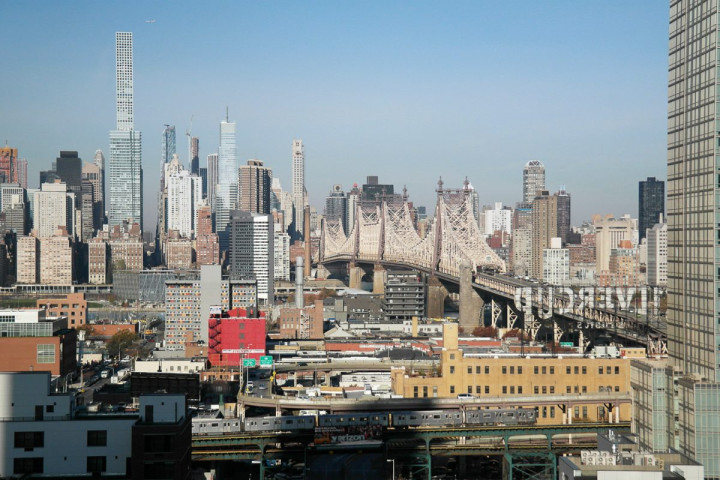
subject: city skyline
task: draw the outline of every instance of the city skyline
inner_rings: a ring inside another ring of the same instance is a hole
[[[441,4],[367,4],[362,6],[217,4],[198,16],[182,4],[171,10],[144,4],[117,12],[104,4],[72,9],[49,5],[39,13],[28,4],[4,4],[0,9],[15,20],[7,35],[32,38],[17,45],[0,46],[0,59],[15,66],[15,74],[0,81],[9,95],[4,108],[16,114],[0,119],[0,132],[28,163],[30,185],[37,186],[38,171],[47,169],[58,150],[77,150],[82,158],[91,158],[97,148],[108,154],[107,133],[114,123],[114,89],[113,34],[118,31],[133,31],[135,55],[135,127],[147,135],[143,145],[146,222],[155,217],[160,141],[164,123],[186,132],[192,119],[192,135],[201,138],[200,159],[217,152],[217,125],[224,117],[226,105],[237,124],[238,164],[257,157],[271,167],[286,189],[290,189],[291,158],[287,148],[293,138],[303,138],[306,151],[306,183],[311,205],[320,208],[333,183],[348,189],[369,175],[380,175],[383,182],[407,185],[411,200],[420,205],[432,205],[437,177],[459,187],[466,175],[478,190],[483,205],[498,201],[512,205],[521,198],[521,168],[529,160],[540,160],[547,168],[547,188],[554,192],[564,185],[573,196],[573,224],[598,213],[636,214],[635,184],[650,175],[664,180],[667,61],[665,53],[668,6],[651,2],[584,5],[561,2],[548,6],[529,3],[518,5],[456,4],[450,12]],[[83,27],[71,38],[59,32],[64,18]],[[178,57],[195,59],[193,75],[183,75]],[[177,149],[184,166],[188,166],[186,138],[180,138]],[[225,34],[222,44],[210,40],[209,25]],[[46,76],[69,64],[74,66],[48,82]],[[205,74],[225,65],[223,76]],[[192,23],[192,36],[177,36]]]

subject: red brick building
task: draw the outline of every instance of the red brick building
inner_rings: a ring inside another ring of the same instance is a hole
[[[87,317],[87,303],[84,293],[72,293],[63,298],[39,299],[36,302],[36,307],[47,310],[45,314],[47,318],[58,317],[68,317],[68,328],[74,328],[85,324]]]

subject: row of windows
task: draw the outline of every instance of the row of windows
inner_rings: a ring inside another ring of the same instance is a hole
[[[523,366],[502,366],[501,369],[502,374],[514,374],[523,375]],[[553,366],[548,367],[544,366],[533,366],[533,373],[536,375],[549,373],[551,375],[555,375],[555,367]],[[574,366],[576,367],[566,366],[566,374],[580,374],[581,371],[583,375],[587,375],[587,366]],[[598,366],[598,374],[602,375],[603,373],[610,374],[614,371],[614,374],[620,374],[620,367],[618,366],[613,367],[609,366]],[[475,366],[475,374],[490,374],[490,367],[486,365],[485,367]],[[473,374],[473,366],[467,366],[467,374]],[[449,372],[451,374],[455,373],[455,366],[450,366]]]

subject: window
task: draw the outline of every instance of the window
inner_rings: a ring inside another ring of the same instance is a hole
[[[481,368],[480,366],[476,366],[475,371],[476,374],[481,374]]]
[[[423,386],[423,397],[428,397],[428,388],[427,386]]]
[[[544,406],[542,408],[542,417],[545,418],[547,417],[547,408],[548,407]]]
[[[514,366],[510,366],[510,374],[514,374],[515,372],[515,368]]]
[[[521,375],[522,375],[522,366],[518,366],[518,374]]]
[[[620,390],[619,386],[615,386],[614,389],[615,392],[619,392]]]
[[[552,406],[550,408],[550,416],[551,418],[555,418],[555,408],[556,407]]]
[[[555,370],[554,366],[551,366],[550,369],[550,373],[552,376],[555,372]]]
[[[542,392],[543,394],[547,394],[547,388],[546,386],[542,386]]]
[[[55,346],[52,344],[37,344],[37,364],[55,364]]]
[[[587,393],[587,386],[582,386],[582,393]]]
[[[433,386],[433,397],[437,397],[438,395],[438,388],[437,386]]]
[[[615,366],[615,372],[613,373],[618,374],[620,373],[620,371],[619,366]]]
[[[490,373],[490,369],[489,366],[485,366],[484,371],[485,369],[485,374],[489,374]]]
[[[507,394],[507,386],[503,386],[502,388],[502,392],[503,394]]]
[[[94,446],[107,446],[107,430],[89,430],[87,433],[87,446],[91,447]]]
[[[518,394],[522,394],[523,392],[523,388],[522,386],[518,386]]]
[[[414,398],[418,398],[419,394],[419,388],[418,386],[414,386],[413,389],[413,394]]]
[[[588,367],[584,366],[582,368],[582,374],[585,375],[587,374],[587,368]]]
[[[542,374],[546,374],[547,372],[546,366],[542,366]]]
[[[568,366],[566,368],[566,374],[569,375],[571,374],[571,368],[572,367]]]
[[[588,414],[587,406],[584,406],[582,407],[583,411],[583,418],[587,418]]]
[[[550,386],[550,391],[549,389],[550,394],[554,394],[555,393],[555,389],[554,386]]]
[[[510,394],[515,394],[515,386],[510,386]]]
[[[477,387],[476,385],[476,394],[481,394],[482,392],[482,387],[478,385]]]
[[[490,392],[490,387],[486,385],[485,388],[485,394],[489,394]]]
[[[106,472],[106,456],[87,456],[87,473]]]
[[[610,375],[612,370],[612,367],[611,366],[607,366],[606,369],[606,374]]]
[[[455,387],[456,386],[452,385],[450,387],[450,393],[453,394],[455,393]]]
[[[603,374],[603,370],[604,371],[602,366],[598,367],[598,374],[601,375]]]
[[[43,458],[14,458],[13,467],[13,474],[22,474],[43,473]]]
[[[472,386],[468,386],[467,388],[467,392],[468,394],[472,394]]]
[[[579,407],[577,406],[575,407],[574,408],[574,417],[577,418],[579,417]]]
[[[535,375],[539,374],[539,368],[538,366],[534,366],[534,373]]]
[[[538,386],[534,386],[534,394],[539,394],[539,388]]]
[[[454,360],[455,358],[455,354],[450,354],[449,356],[450,360]]]
[[[14,437],[14,448],[21,448],[30,449],[44,446],[44,432],[40,431],[41,432],[15,432]]]
[[[467,372],[468,374],[472,374],[472,367],[470,366],[468,367],[467,368]]]
[[[507,368],[506,366],[502,366],[502,374],[507,374]]]
[[[577,374],[575,375],[579,374],[579,368],[580,367],[576,366],[574,368],[574,374]]]
[[[571,386],[566,386],[566,393],[570,394],[571,392]]]
[[[574,393],[579,393],[579,388],[576,384],[574,387]]]
[[[454,374],[455,370],[455,367],[454,366],[450,366],[450,374]]]

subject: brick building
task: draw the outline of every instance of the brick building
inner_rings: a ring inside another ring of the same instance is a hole
[[[265,313],[253,308],[239,308],[228,311],[224,311],[219,308],[213,308],[208,323],[209,330],[208,359],[212,366],[220,366],[241,365],[244,358],[255,359],[257,365],[261,357],[266,351],[266,324]]]
[[[84,293],[72,293],[63,298],[40,299],[36,300],[36,307],[39,309],[44,309],[46,317],[50,318],[57,317],[68,317],[68,328],[74,328],[85,324],[87,319],[87,303]]]

